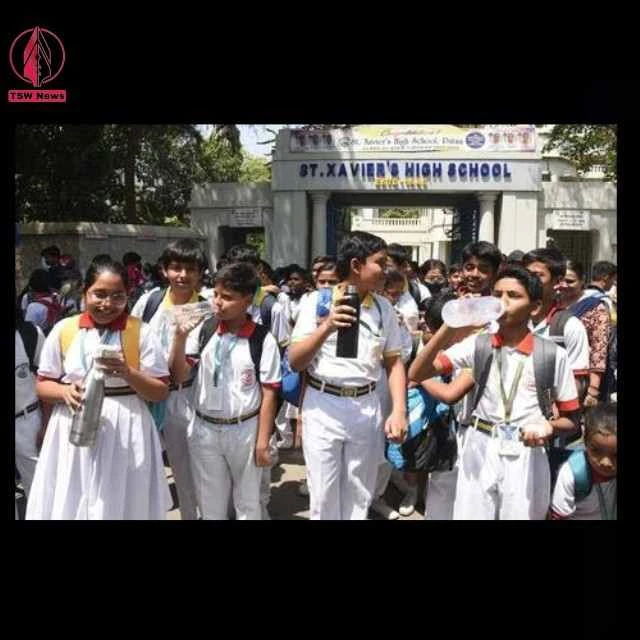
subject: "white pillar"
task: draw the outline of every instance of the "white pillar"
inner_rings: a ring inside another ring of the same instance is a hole
[[[494,207],[497,196],[497,193],[490,192],[488,193],[481,193],[477,194],[478,200],[480,204],[480,217],[479,234],[478,239],[481,241],[486,241],[491,243],[495,243],[494,234]]]
[[[326,207],[330,192],[311,192],[311,197],[313,205],[312,218],[312,259],[316,256],[321,256],[326,254],[327,212]]]

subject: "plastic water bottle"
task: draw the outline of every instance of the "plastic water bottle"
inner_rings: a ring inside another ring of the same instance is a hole
[[[492,296],[461,298],[447,302],[442,309],[442,318],[444,323],[450,327],[455,328],[484,325],[495,322],[504,313],[504,309],[501,300]]]
[[[338,329],[336,353],[336,357],[351,358],[356,358],[358,353],[359,320],[360,312],[360,300],[357,289],[354,285],[347,285],[345,294],[341,303],[352,307],[356,310],[355,321],[348,327]]]

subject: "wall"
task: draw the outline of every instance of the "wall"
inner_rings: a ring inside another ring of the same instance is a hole
[[[143,262],[155,263],[167,244],[174,240],[187,237],[199,240],[204,248],[205,236],[192,229],[166,226],[110,224],[79,222],[60,223],[50,222],[34,222],[19,225],[22,241],[23,274],[27,278],[32,271],[40,266],[40,253],[46,246],[57,245],[63,254],[68,254],[75,258],[80,269],[85,271],[94,255],[101,253],[109,253],[114,259],[121,260],[125,252],[134,251],[141,255]]]

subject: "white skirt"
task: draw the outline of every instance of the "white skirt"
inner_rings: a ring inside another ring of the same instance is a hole
[[[36,470],[27,506],[26,519],[35,520],[150,520],[165,519],[172,502],[164,469],[161,444],[150,413],[144,401],[136,395],[105,397],[98,436],[94,447],[78,447],[68,442],[72,418],[69,409],[63,404],[56,405],[49,422]]]

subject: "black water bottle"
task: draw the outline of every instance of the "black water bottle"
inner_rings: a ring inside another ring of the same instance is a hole
[[[356,287],[352,285],[347,285],[341,304],[350,306],[356,310],[355,321],[348,327],[338,329],[336,356],[347,358],[356,358],[358,353],[359,320],[360,312],[360,299]]]

